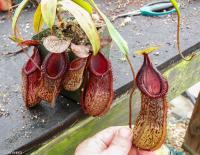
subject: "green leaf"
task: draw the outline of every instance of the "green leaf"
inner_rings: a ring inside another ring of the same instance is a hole
[[[19,5],[16,10],[12,19],[12,30],[14,34],[14,37],[16,37],[17,33],[16,27],[18,19],[23,9],[29,1],[30,0],[23,0]]]
[[[54,24],[56,15],[57,1],[58,0],[41,0],[41,10],[43,19],[47,26],[51,29]]]
[[[127,42],[126,42],[115,28],[108,18],[107,18],[105,14],[103,14],[94,2],[93,0],[88,0],[95,8],[101,16],[102,17],[106,24],[111,37],[115,42],[118,46],[121,51],[124,55],[128,55],[129,51]]]
[[[25,41],[21,38],[18,38],[14,36],[10,36],[9,39],[16,43],[19,43]]]
[[[182,15],[181,14],[180,11],[179,6],[176,0],[170,0],[170,1],[173,5],[177,12],[178,16]]]
[[[86,34],[88,38],[89,39],[93,49],[93,54],[95,55],[99,52],[100,46],[100,40],[99,35],[97,31],[96,27],[89,13],[84,9],[72,1],[70,0],[63,0],[58,3],[61,5],[61,10],[69,11],[76,19],[79,24]]]
[[[34,22],[33,23],[34,27],[34,31],[37,33],[39,33],[42,29],[43,25],[43,21],[41,9],[41,2],[38,6],[34,15]]]
[[[92,14],[92,9],[91,5],[87,2],[83,0],[73,0],[74,2],[83,8],[90,14]]]

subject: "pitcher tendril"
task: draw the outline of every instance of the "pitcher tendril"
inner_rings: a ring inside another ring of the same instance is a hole
[[[170,0],[170,1],[173,5],[176,10],[178,16],[177,23],[177,44],[178,52],[182,59],[184,59],[186,61],[190,61],[195,55],[195,53],[191,53],[193,54],[188,58],[185,57],[182,53],[180,47],[180,31],[181,19],[181,15],[178,4],[176,1],[177,0]]]

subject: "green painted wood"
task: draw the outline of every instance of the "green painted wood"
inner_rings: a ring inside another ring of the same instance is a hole
[[[109,113],[104,116],[100,118],[95,118],[89,117],[85,120],[81,121],[74,126],[69,129],[67,129],[62,133],[58,136],[51,140],[45,144],[40,148],[31,154],[34,155],[73,155],[76,147],[82,141],[88,137],[105,128],[109,126],[116,125],[128,125],[128,103],[129,95],[124,93],[124,95],[115,100],[112,108]],[[168,95],[168,101],[179,95],[194,84],[200,81],[200,66],[199,68],[200,61],[200,57],[199,55],[200,51],[197,51],[197,55],[192,61],[188,62],[182,60],[175,64],[171,64],[168,68],[163,74],[168,79],[170,88]],[[134,113],[132,114],[134,119],[139,109],[139,93],[140,92],[136,91],[133,103],[138,103],[133,106]]]
[[[195,84],[200,81],[200,50],[199,50],[195,52],[196,54],[196,56],[190,61],[185,61],[183,60],[179,61],[180,62],[174,65],[173,63],[164,73],[164,76],[168,79],[169,83],[169,88],[168,99],[170,100],[178,96],[186,90]]]
[[[94,118],[90,117],[80,122],[73,127],[65,131],[57,137],[33,153],[31,154],[36,155],[65,155],[73,155],[74,150],[80,142],[81,141],[82,141],[87,137],[91,136],[97,132],[109,126],[114,125],[128,125],[128,97],[127,93],[126,95],[124,95],[118,99],[116,99],[112,109],[104,116],[100,118]],[[138,94],[137,97],[139,97]],[[137,108],[138,110],[138,105]]]

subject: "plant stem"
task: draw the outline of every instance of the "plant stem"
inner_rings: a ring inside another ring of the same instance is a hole
[[[64,27],[64,23],[62,18],[58,10],[57,10],[56,14],[59,24],[58,22],[58,27],[63,29]]]
[[[135,89],[136,89],[135,76],[134,68],[128,55],[126,55],[126,58],[128,62],[131,69],[131,70],[133,77],[133,86],[130,93],[129,104],[129,128],[132,129],[132,100]]]
[[[181,17],[180,13],[178,13],[177,29],[177,44],[178,52],[182,59],[184,59],[186,61],[190,61],[195,55],[195,53],[191,53],[193,54],[188,58],[184,58],[186,57],[182,54],[180,47],[180,31]]]

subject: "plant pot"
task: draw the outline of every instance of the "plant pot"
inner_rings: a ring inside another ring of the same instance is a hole
[[[63,96],[72,100],[76,102],[80,102],[81,91],[82,85],[81,86],[78,90],[74,91],[67,91],[63,89],[61,89],[63,90],[59,93]],[[101,40],[102,39],[111,40],[109,33],[106,27],[102,26],[103,27],[98,28],[98,31],[100,35]],[[51,34],[50,30],[48,29],[45,30],[32,37],[32,39],[36,40],[40,40],[41,41],[47,36]],[[111,42],[109,42],[101,48],[101,52],[108,58],[109,58],[109,55],[111,46]],[[44,61],[44,59],[47,55],[49,52],[43,45],[39,45],[39,47],[38,47],[42,58]],[[70,63],[74,58],[75,60],[75,55],[71,52],[68,53]],[[59,36],[60,34],[57,34],[56,28],[54,27],[56,34],[57,35]]]

